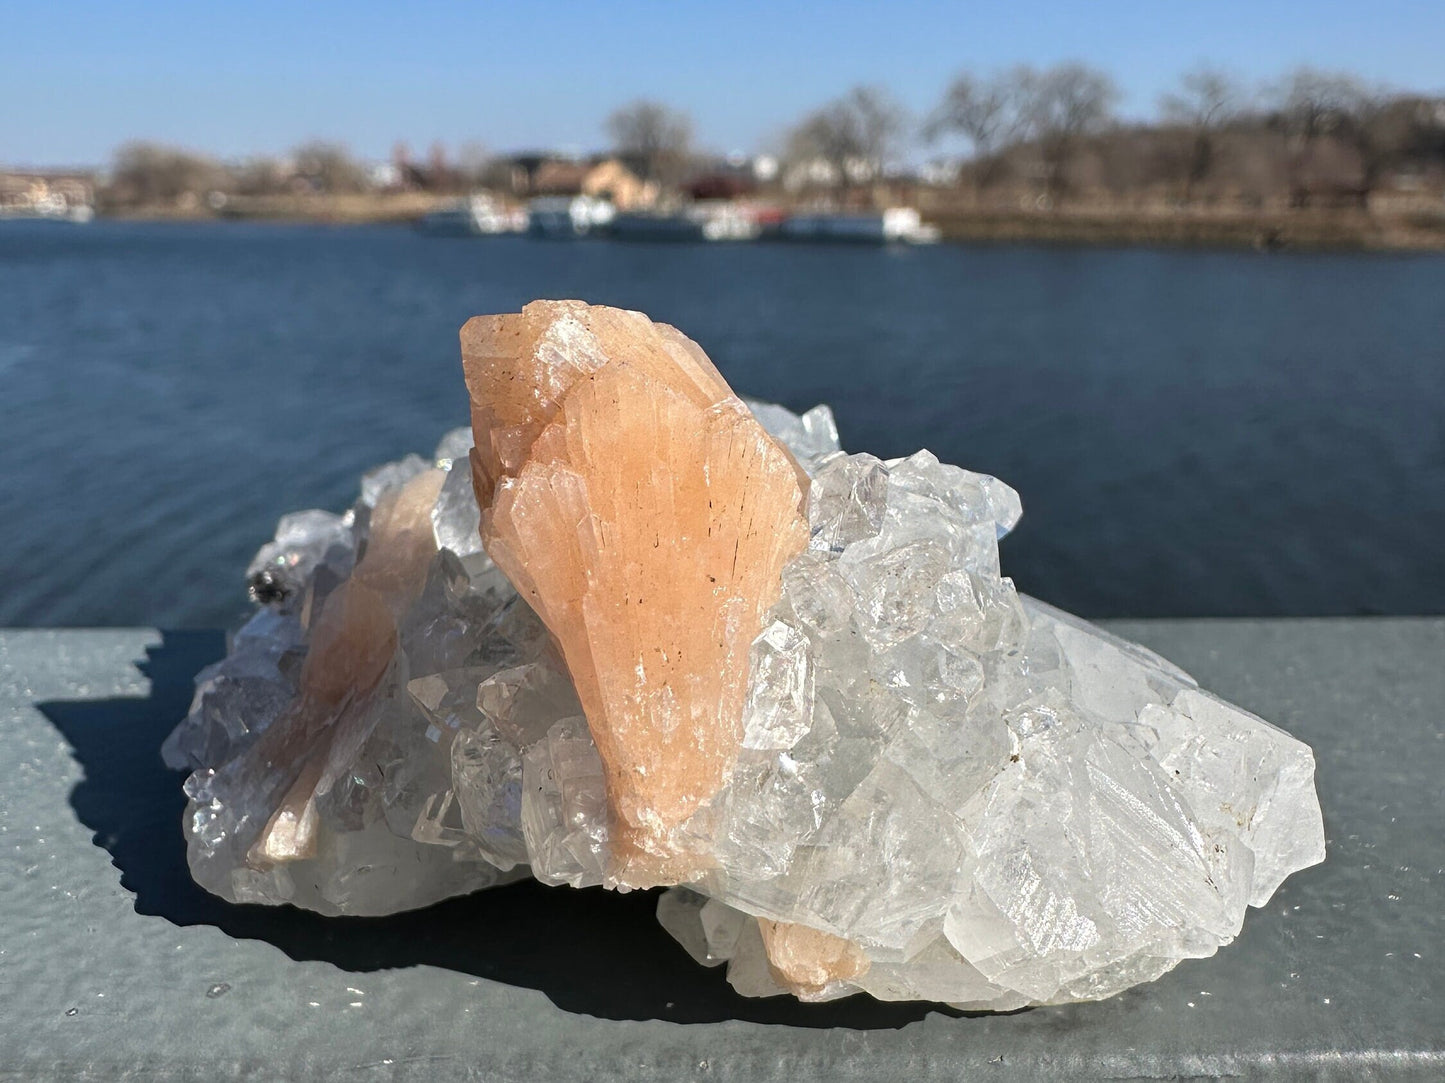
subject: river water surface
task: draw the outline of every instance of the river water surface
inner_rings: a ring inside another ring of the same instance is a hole
[[[329,228],[240,224],[150,225],[101,222],[84,228],[0,223],[0,625],[222,625],[245,609],[242,569],[286,510],[346,506],[365,467],[410,451],[428,452],[443,430],[467,421],[455,330],[471,314],[515,309],[534,297],[574,297],[640,309],[678,326],[704,346],[737,391],[798,408],[830,402],[847,448],[895,457],[925,446],[946,460],[998,475],[1021,491],[1026,516],[1003,548],[1004,568],[1024,590],[1090,616],[1445,613],[1445,257],[940,246],[924,249],[551,243],[521,238],[457,241],[420,237],[403,228]]]

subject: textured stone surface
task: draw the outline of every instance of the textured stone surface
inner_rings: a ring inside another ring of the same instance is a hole
[[[1439,950],[1445,939],[1445,790],[1439,703],[1445,700],[1445,620],[1110,622],[1109,629],[1169,656],[1222,695],[1282,724],[1316,748],[1331,856],[1326,863],[1289,878],[1231,948],[1106,1001],[964,1018],[920,1004],[884,1004],[862,996],[824,1004],[737,997],[717,969],[700,967],[652,921],[655,893],[564,892],[523,881],[414,912],[363,921],[319,917],[286,907],[235,907],[191,884],[176,823],[182,804],[177,775],[161,768],[156,749],[190,698],[192,676],[225,650],[219,632],[0,630],[0,753],[8,768],[0,812],[0,1076],[21,1079],[399,1079],[783,1080],[1150,1079],[1433,1080],[1445,1075],[1445,973]]]
[[[1019,497],[1003,483],[920,454],[889,462],[841,452],[826,408],[802,416],[734,398],[695,344],[637,314],[558,303],[470,323],[463,336],[479,446],[470,452],[474,500],[463,481],[465,433],[448,434],[430,461],[413,456],[369,473],[348,516],[291,515],[250,569],[253,594],[266,603],[220,666],[203,674],[191,715],[167,743],[168,762],[196,770],[187,784],[190,860],[198,881],[227,898],[358,914],[387,913],[523,875],[570,886],[685,884],[659,900],[658,919],[702,963],[722,964],[738,992],[826,1001],[856,993],[990,1010],[1110,996],[1229,943],[1289,873],[1323,860],[1324,839],[1309,747],[1210,694],[1163,658],[1020,594],[1001,572],[998,543],[1020,517]]]

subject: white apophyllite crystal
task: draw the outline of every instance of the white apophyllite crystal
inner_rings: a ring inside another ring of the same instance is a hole
[[[749,404],[812,476],[809,547],[784,569],[782,597],[753,645],[739,756],[725,787],[683,826],[714,859],[711,872],[660,897],[658,920],[703,965],[727,964],[731,984],[750,996],[790,991],[814,1001],[857,992],[991,1009],[1108,996],[1231,941],[1249,905],[1262,905],[1288,874],[1324,858],[1311,750],[1281,731],[1199,689],[1187,674],[1148,651],[1020,594],[1000,571],[997,542],[1019,519],[1019,497],[999,480],[940,463],[926,452],[891,462],[840,452],[831,414],[822,406],[800,417],[773,405]],[[343,518],[318,512],[289,516],[250,569],[253,594],[267,604],[236,637],[226,659],[202,672],[191,714],[166,743],[166,761],[192,770],[187,825],[192,870],[204,887],[237,901],[290,902],[331,913],[386,913],[500,882],[528,871],[546,883],[585,886],[607,881],[608,807],[603,767],[565,669],[542,626],[482,551],[466,456],[466,429],[445,437],[431,463],[414,456],[368,473],[359,504]],[[245,752],[294,697],[310,619],[364,549],[370,507],[433,463],[448,472],[430,516],[439,551],[421,593],[402,620],[395,659],[372,704],[353,770],[316,803],[320,843],[309,859],[266,865],[248,851],[286,784]],[[759,921],[806,927],[853,945],[849,976],[802,987],[777,970]]]
[[[801,994],[820,1000],[862,989],[880,997],[940,1000],[977,1009],[1103,997],[1163,973],[1182,958],[1208,955],[1238,934],[1247,904],[1262,905],[1286,874],[1323,859],[1323,833],[1309,748],[1270,725],[1199,690],[1187,675],[1154,654],[1017,593],[999,571],[996,542],[1019,518],[1018,497],[996,480],[943,465],[924,453],[885,464],[864,455],[826,457],[815,466],[810,510],[813,544],[787,570],[775,621],[754,646],[747,733],[798,735],[792,744],[747,742],[729,786],[696,820],[718,856],[718,869],[691,888],[755,916],[816,928],[861,945],[872,963],[864,975]],[[756,988],[762,945],[739,941],[736,985]],[[807,642],[791,665],[780,664],[777,644],[792,635]]]

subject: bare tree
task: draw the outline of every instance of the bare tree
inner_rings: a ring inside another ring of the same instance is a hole
[[[638,100],[616,110],[608,117],[605,126],[616,153],[635,159],[646,179],[676,183],[689,162],[693,131],[692,119],[686,114],[651,100]]]
[[[808,114],[787,132],[783,155],[784,161],[805,181],[826,179],[830,182],[846,184],[848,180],[848,163],[856,151],[845,117],[835,106],[826,106]]]
[[[1200,66],[1187,72],[1181,77],[1178,89],[1160,96],[1160,110],[1165,120],[1178,125],[1192,134],[1192,143],[1184,173],[1184,199],[1192,199],[1194,187],[1207,178],[1217,159],[1217,133],[1236,117],[1243,104],[1244,95],[1236,79],[1223,70],[1207,66]]]
[[[1311,142],[1335,130],[1353,109],[1366,90],[1359,79],[1350,73],[1326,71],[1303,65],[1290,72],[1270,93],[1279,121],[1289,135],[1303,142]]]
[[[1119,95],[1116,85],[1107,73],[1077,62],[1068,62],[1039,71],[1026,66],[1015,69],[1009,76],[1017,100],[1024,131],[1037,142],[1045,165],[1047,186],[1051,195],[1061,196],[1068,187],[1067,171],[1082,139],[1100,133],[1112,123],[1114,106]]]
[[[969,143],[973,158],[975,187],[980,189],[988,185],[997,175],[998,160],[996,156],[999,149],[1018,136],[1020,124],[1018,102],[1013,81],[1003,77],[982,79],[964,71],[955,78],[945,93],[943,100],[925,123],[922,135],[931,142],[949,134],[961,134]]]
[[[226,185],[225,173],[217,162],[205,156],[182,149],[143,141],[134,141],[121,145],[114,154],[110,190],[111,198],[122,205],[170,205],[189,197],[197,198],[214,189]]]
[[[1291,204],[1305,207],[1310,201],[1310,188],[1303,174],[1309,155],[1317,142],[1328,137],[1354,150],[1359,160],[1360,175],[1353,191],[1361,206],[1367,206],[1370,194],[1376,188],[1385,170],[1404,152],[1410,141],[1413,127],[1411,111],[1404,98],[1388,88],[1369,84],[1350,73],[1301,67],[1289,73],[1273,92],[1275,119],[1291,147]]]
[[[786,156],[792,163],[805,165],[816,160],[826,163],[838,181],[845,186],[880,176],[895,150],[905,128],[906,114],[886,90],[872,86],[857,86],[842,97],[809,114],[788,135]]]
[[[492,161],[492,156],[484,144],[479,141],[471,140],[461,144],[457,153],[457,167],[462,177],[469,186],[481,183],[487,174]]]
[[[1386,170],[1403,158],[1415,135],[1414,111],[1409,102],[1387,88],[1359,84],[1352,101],[1348,102],[1339,127],[1339,134],[1342,140],[1355,151],[1359,159],[1360,174],[1356,197],[1362,210],[1368,208],[1370,196],[1378,186]]]
[[[290,175],[289,169],[280,161],[274,157],[262,155],[248,158],[232,166],[230,170],[236,195],[259,196],[272,195],[285,191]]]
[[[875,175],[879,175],[897,150],[907,123],[907,114],[886,90],[877,86],[859,86],[852,89],[842,100],[843,109],[851,116],[861,154]]]
[[[328,193],[345,193],[362,191],[366,186],[366,175],[360,165],[355,162],[344,145],[323,141],[313,141],[297,147],[292,153],[297,176],[303,178],[317,191]]]

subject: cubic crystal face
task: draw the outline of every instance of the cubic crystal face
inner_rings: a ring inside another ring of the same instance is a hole
[[[1211,694],[1166,660],[1018,592],[1000,570],[998,543],[1020,518],[1019,497],[1002,482],[918,455],[891,461],[841,452],[830,412],[739,403],[695,344],[637,314],[557,302],[474,327],[468,350],[477,450],[467,429],[447,434],[430,461],[416,456],[371,471],[351,512],[289,515],[249,570],[259,608],[222,661],[199,674],[193,708],[163,748],[168,763],[191,770],[185,826],[192,872],[206,888],[235,901],[290,902],[328,913],[385,914],[528,874],[559,886],[673,884],[658,901],[658,920],[700,964],[722,965],[740,993],[825,1000],[858,992],[989,1010],[1106,997],[1228,943],[1289,874],[1325,857],[1309,747]],[[752,572],[696,590],[717,568],[707,531],[741,509],[765,509],[772,538],[753,540]],[[647,675],[647,651],[688,646],[675,614],[730,614],[743,644]],[[641,427],[608,423],[594,396],[601,375],[607,398],[642,416]],[[624,600],[660,598],[674,615],[634,619]],[[675,553],[629,561],[629,552],[664,535]],[[750,457],[712,456],[721,431]],[[582,554],[558,563],[567,522]],[[523,387],[476,401],[501,375]],[[678,710],[680,689],[711,705]]]

